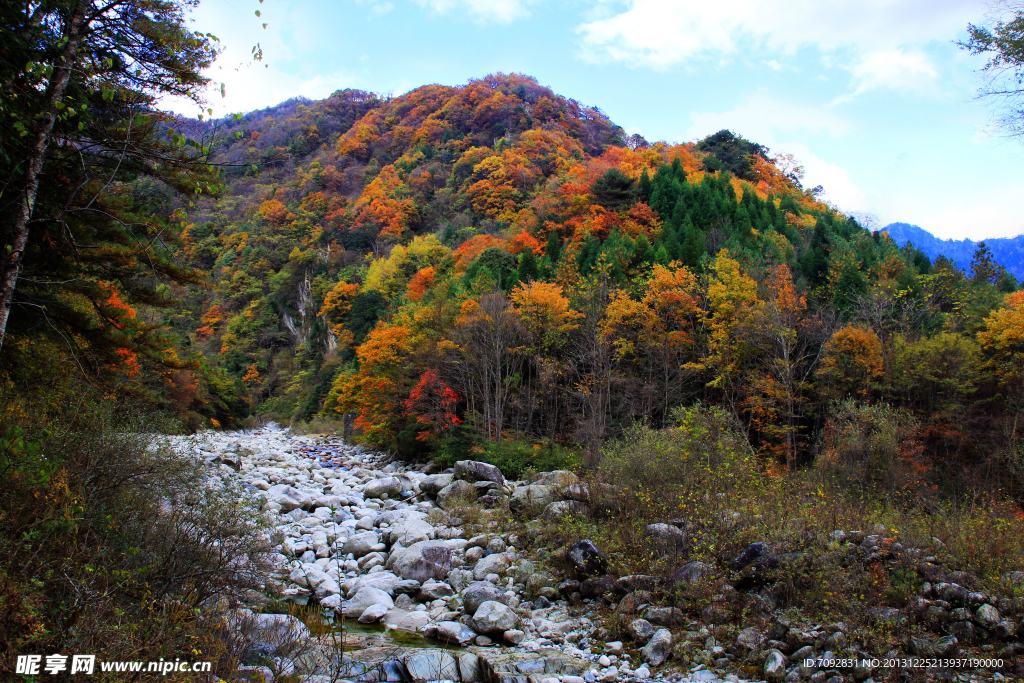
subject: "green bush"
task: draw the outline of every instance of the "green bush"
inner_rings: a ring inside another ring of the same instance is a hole
[[[578,453],[552,442],[533,442],[524,440],[506,439],[499,443],[488,443],[484,445],[482,454],[477,454],[476,459],[492,464],[498,467],[506,477],[513,479],[529,478],[533,473],[557,470],[573,470],[579,468],[580,460]]]

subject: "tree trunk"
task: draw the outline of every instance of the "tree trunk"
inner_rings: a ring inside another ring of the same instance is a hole
[[[89,0],[78,0],[67,25],[64,36],[67,40],[59,58],[61,63],[55,67],[48,90],[42,119],[36,131],[36,137],[27,160],[27,169],[24,190],[16,208],[12,242],[0,274],[0,349],[2,349],[14,293],[22,266],[24,251],[28,240],[29,227],[39,186],[39,179],[57,115],[57,105],[63,98],[81,41],[81,31],[89,4]]]

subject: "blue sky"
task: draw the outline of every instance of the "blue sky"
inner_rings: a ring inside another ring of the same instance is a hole
[[[425,83],[457,85],[492,72],[525,72],[560,94],[602,109],[616,123],[651,140],[686,141],[728,128],[777,152],[792,154],[806,169],[805,186],[824,185],[826,200],[879,226],[898,221],[915,223],[941,237],[983,238],[1024,234],[1024,141],[1004,139],[994,132],[992,107],[975,99],[981,60],[955,47],[970,22],[983,23],[990,5],[983,0],[567,0],[561,3],[526,0],[292,0],[203,0],[193,14],[194,28],[217,35],[226,49],[210,76],[225,86],[226,98],[211,92],[210,103],[218,114],[263,108],[298,94],[317,99],[345,87],[398,95]],[[252,64],[248,54],[257,41],[264,48],[264,64]]]

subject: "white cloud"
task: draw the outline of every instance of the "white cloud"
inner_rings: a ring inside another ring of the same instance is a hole
[[[229,67],[215,68],[207,74],[212,80],[207,97],[216,117],[230,113],[247,112],[272,106],[296,96],[303,96],[312,99],[322,99],[339,89],[354,86],[355,79],[352,75],[339,72],[319,74],[307,79],[298,78],[293,74],[284,73],[271,66],[267,68],[259,64],[243,65],[237,69]],[[167,99],[161,102],[161,108],[194,117],[199,112],[193,103],[174,99]],[[222,99],[219,89],[223,82],[225,95]]]
[[[861,54],[858,62],[848,68],[854,80],[855,92],[835,99],[834,104],[847,101],[858,95],[874,89],[885,88],[907,92],[925,92],[934,90],[939,74],[926,53],[920,48],[901,48],[895,47],[872,50]]]
[[[687,139],[702,138],[719,130],[728,129],[746,138],[766,145],[772,152],[792,154],[796,161],[804,167],[805,173],[803,183],[805,187],[823,186],[825,193],[824,198],[842,210],[849,212],[867,210],[868,203],[864,193],[853,183],[846,169],[829,163],[812,152],[805,144],[792,141],[791,135],[809,132],[824,132],[833,137],[841,137],[855,127],[832,108],[814,106],[773,97],[762,89],[746,96],[744,103],[731,110],[723,112],[694,112],[690,114],[692,124],[687,131]]]
[[[381,3],[374,3],[374,4],[371,10],[371,18],[381,16],[390,12],[394,9],[394,5],[390,2],[385,2]]]
[[[691,112],[690,116],[692,123],[686,134],[685,140],[703,137],[722,129],[729,129],[745,137],[773,147],[778,131],[806,131],[825,132],[834,137],[840,137],[853,129],[854,125],[832,109],[775,97],[763,89],[746,95],[744,103],[731,110],[723,112]]]
[[[413,0],[419,5],[440,14],[445,14],[453,12],[467,12],[477,22],[506,24],[521,18],[526,18],[530,16],[529,5],[533,4],[534,0]]]
[[[909,83],[916,91],[939,75],[922,47],[934,40],[949,40],[961,33],[968,22],[984,16],[985,0],[727,0],[625,0],[624,10],[582,24],[576,28],[582,38],[583,56],[592,61],[612,60],[659,69],[713,59],[717,61],[741,51],[760,50],[788,55],[805,46],[818,47],[826,61],[850,70],[857,93],[878,87],[903,88]]]
[[[835,205],[843,212],[863,212],[868,210],[868,202],[865,195],[851,180],[846,169],[829,163],[812,153],[805,144],[794,142],[785,142],[774,146],[773,151],[791,154],[804,167],[805,173],[803,184],[806,188],[821,185],[825,190],[823,198]]]

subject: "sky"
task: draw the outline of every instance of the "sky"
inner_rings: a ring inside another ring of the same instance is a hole
[[[726,128],[777,153],[792,154],[805,169],[804,186],[823,185],[827,202],[877,228],[897,221],[915,224],[942,238],[981,239],[1024,234],[1024,140],[1004,138],[995,126],[995,104],[976,98],[984,60],[957,47],[969,23],[987,23],[994,11],[987,0],[547,0],[204,0],[192,13],[193,29],[218,36],[224,51],[209,74],[215,85],[208,98],[215,115],[261,109],[298,95],[318,100],[343,87],[399,95],[424,84],[460,85],[493,72],[525,73],[562,95],[601,109],[618,125],[651,141],[689,142]],[[261,64],[251,60],[251,50],[258,42],[264,54]],[[167,103],[168,107],[194,116],[199,110]]]

